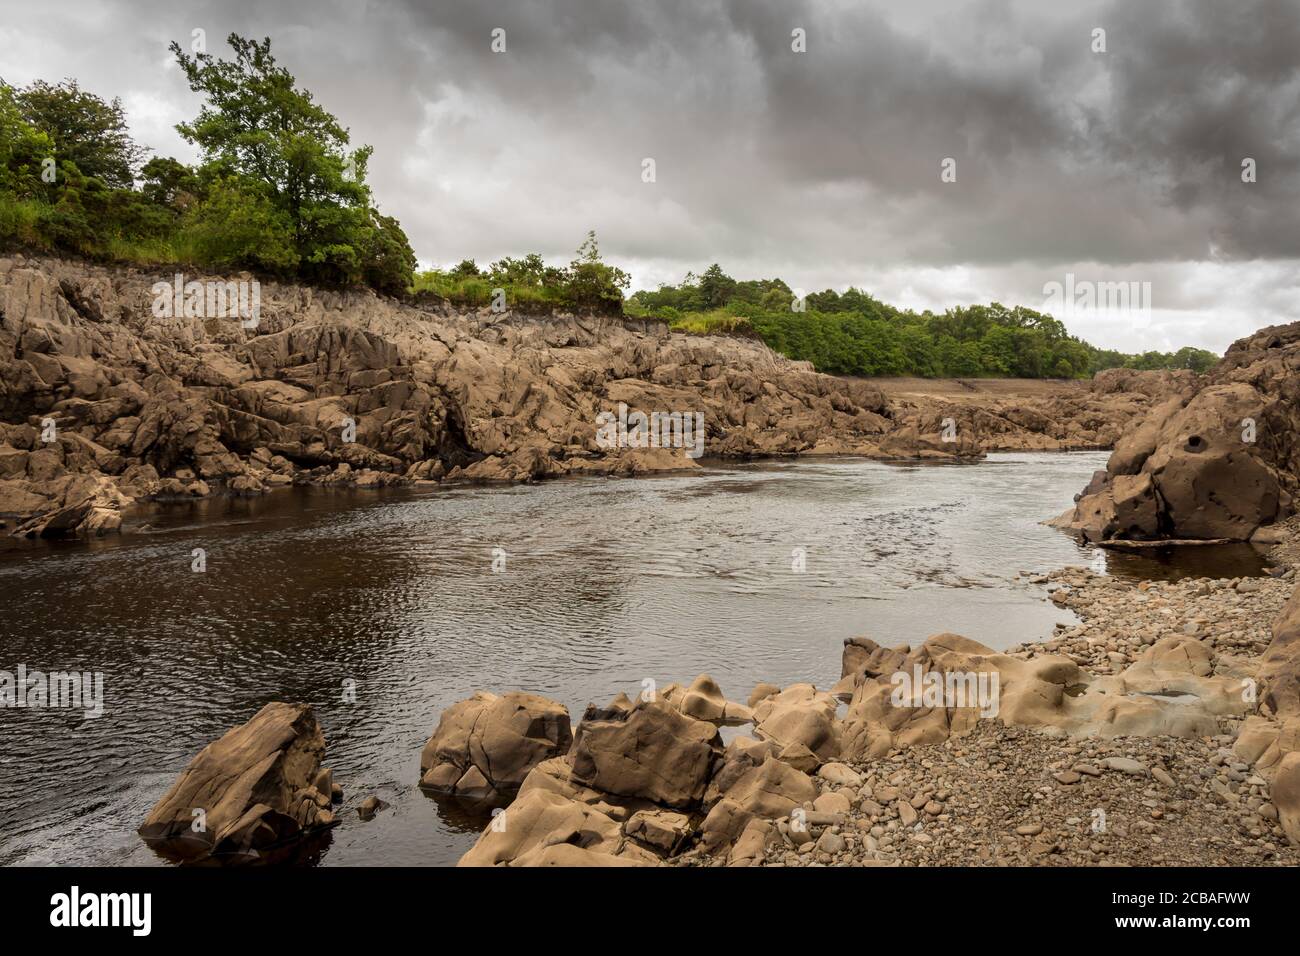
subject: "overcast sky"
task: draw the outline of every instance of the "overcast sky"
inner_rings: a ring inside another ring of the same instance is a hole
[[[1044,308],[1046,282],[1151,282],[1151,318],[1081,311],[1063,316],[1072,331],[1097,344],[1131,351],[1194,344],[1217,351],[1259,326],[1300,320],[1300,3],[1292,0],[1160,0],[1054,3],[1029,0],[862,2],[767,0],[459,0],[398,3],[316,0],[295,3],[159,0],[30,3],[0,0],[0,76],[12,83],[73,77],[101,96],[121,96],[136,137],[160,154],[195,158],[172,127],[195,114],[198,102],[165,48],[203,29],[209,52],[228,54],[227,33],[272,37],[275,56],[362,142],[376,147],[369,173],[382,210],[399,218],[423,264],[535,252],[566,263],[589,228],[597,231],[605,257],[632,272],[635,288],[675,281],[716,261],[738,279],[779,276],[803,291],[857,286],[892,304],[924,310],[992,300]],[[1254,158],[1258,181],[1243,184],[1241,163]],[[941,163],[956,160],[956,182],[941,182]],[[505,52],[492,52],[492,32],[505,30]],[[643,182],[644,159],[655,161],[655,182]],[[792,50],[796,28],[806,34],[806,52]],[[1105,30],[1105,52],[1094,52],[1096,29]]]

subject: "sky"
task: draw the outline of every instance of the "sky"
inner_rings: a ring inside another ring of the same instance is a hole
[[[923,311],[993,301],[1051,311],[1095,345],[1129,351],[1197,346],[1217,351],[1261,326],[1300,320],[1300,0],[1161,0],[1049,3],[1032,0],[843,0],[428,0],[424,2],[104,0],[0,1],[0,77],[13,84],[72,77],[101,97],[121,96],[134,136],[157,153],[191,161],[197,154],[173,129],[199,108],[166,46],[173,40],[227,56],[227,34],[272,38],[275,56],[351,131],[353,143],[374,146],[369,177],[382,211],[399,219],[424,266],[535,253],[564,264],[592,228],[605,258],[631,272],[634,288],[652,288],[717,262],[734,278],[780,277],[802,292],[856,286],[893,305]],[[1064,307],[1054,288],[1130,282],[1135,308]],[[1245,160],[1253,160],[1254,182],[1242,181]]]

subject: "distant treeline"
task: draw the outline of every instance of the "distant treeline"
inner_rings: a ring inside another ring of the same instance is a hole
[[[755,334],[772,348],[792,358],[811,361],[821,372],[873,376],[1072,378],[1088,377],[1105,368],[1206,370],[1219,359],[1212,352],[1186,347],[1174,353],[1149,352],[1133,355],[1098,348],[1068,333],[1063,323],[1051,316],[1021,306],[1009,308],[998,303],[950,309],[940,314],[896,309],[857,289],[811,293],[796,301],[792,288],[780,279],[740,281],[727,276],[716,263],[698,276],[691,274],[679,285],[634,293],[625,304],[628,314],[661,317],[683,332]]]
[[[1198,348],[1130,355],[1099,349],[1069,334],[1058,319],[1026,308],[993,305],[951,309],[939,315],[897,310],[856,289],[813,293],[799,300],[780,279],[740,281],[727,276],[717,264],[677,284],[624,297],[630,276],[602,260],[594,233],[590,232],[567,267],[548,266],[538,254],[502,259],[482,268],[469,259],[450,269],[415,273],[416,257],[398,221],[379,212],[365,178],[371,147],[351,148],[349,133],[272,57],[270,40],[254,41],[231,33],[232,60],[170,47],[192,90],[204,97],[196,118],[175,128],[202,156],[196,166],[154,155],[131,139],[120,100],[106,101],[69,80],[15,87],[0,80],[0,245],[148,266],[188,266],[215,271],[243,270],[321,285],[366,286],[396,297],[429,292],[461,305],[543,311],[574,310],[661,317],[683,332],[753,335],[792,358],[808,360],[824,372],[864,375],[1082,377],[1110,367],[1206,369],[1217,357]]]

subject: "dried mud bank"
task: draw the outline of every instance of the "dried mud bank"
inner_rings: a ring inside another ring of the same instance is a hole
[[[23,537],[88,536],[120,531],[133,504],[221,495],[255,495],[294,484],[339,484],[358,487],[441,481],[529,481],[561,475],[628,475],[698,468],[692,447],[609,447],[598,435],[598,415],[626,406],[631,412],[702,415],[705,456],[738,459],[780,456],[849,454],[881,458],[977,459],[988,448],[1099,447],[1115,442],[1125,422],[1150,404],[1155,378],[1113,375],[1074,397],[1055,397],[991,411],[894,403],[870,382],[821,375],[748,339],[675,335],[660,322],[565,315],[543,317],[459,311],[442,302],[403,303],[366,294],[261,282],[256,327],[246,329],[238,317],[156,315],[155,282],[171,290],[175,277],[70,261],[0,257],[0,526]],[[195,275],[187,282],[230,279]]]

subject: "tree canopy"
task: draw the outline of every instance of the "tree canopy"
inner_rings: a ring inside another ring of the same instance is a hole
[[[1068,332],[1062,321],[1023,306],[1009,308],[999,303],[953,308],[939,314],[896,309],[855,288],[811,293],[798,300],[783,279],[735,280],[714,263],[697,276],[689,272],[682,283],[635,293],[626,304],[629,314],[661,316],[680,329],[698,332],[744,332],[758,335],[772,348],[793,358],[811,361],[819,370],[836,373],[877,376],[1083,378],[1109,367],[1206,369],[1218,359],[1214,354],[1188,347],[1172,354],[1151,352],[1136,356],[1098,349]]]
[[[192,168],[172,158],[152,157],[130,138],[119,100],[107,102],[69,80],[55,86],[41,81],[20,89],[0,83],[0,239],[91,256],[157,264],[191,264],[218,269],[245,268],[304,281],[343,286],[364,284],[391,294],[404,294],[412,282],[416,259],[397,220],[378,212],[366,176],[371,147],[350,148],[349,132],[275,61],[269,38],[258,41],[230,34],[231,60],[170,46],[192,90],[204,97],[197,116],[176,129],[200,149],[201,161]]]

